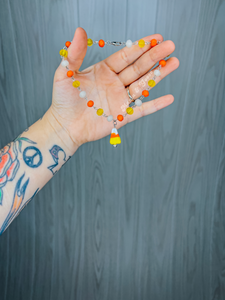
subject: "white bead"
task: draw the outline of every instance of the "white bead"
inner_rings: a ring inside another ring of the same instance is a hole
[[[161,74],[161,72],[160,71],[156,69],[154,72],[155,77],[156,76],[160,76]]]
[[[129,48],[131,48],[133,44],[131,40],[127,40],[126,42],[126,46]]]
[[[142,105],[142,101],[140,99],[136,99],[135,102],[136,107],[137,106],[141,106]]]
[[[86,96],[86,92],[85,91],[81,91],[79,94],[79,95],[81,98],[85,98]]]
[[[113,116],[111,115],[110,115],[107,117],[107,121],[110,122],[113,120]]]
[[[69,64],[68,60],[62,60],[61,65],[64,67],[68,66]]]

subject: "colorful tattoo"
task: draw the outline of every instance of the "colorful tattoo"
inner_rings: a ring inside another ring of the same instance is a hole
[[[56,145],[54,145],[49,151],[55,163],[55,164],[52,165],[47,168],[52,172],[53,176],[57,171],[54,172],[53,170],[58,164],[59,157],[58,156],[58,152],[61,151],[64,153],[64,161],[66,161],[66,154],[64,150],[60,147]]]
[[[41,165],[43,160],[42,155],[39,149],[33,146],[30,146],[26,148],[25,149],[23,152],[23,159],[26,164],[30,167],[32,168],[36,168],[40,166]]]
[[[18,158],[18,149],[21,153],[22,141],[25,141],[29,143],[36,144],[36,143],[32,141],[27,138],[18,136],[14,141],[14,142],[7,144],[4,148],[0,150],[0,205],[2,205],[3,197],[3,188],[7,183],[8,181],[12,181],[15,177],[20,165]]]

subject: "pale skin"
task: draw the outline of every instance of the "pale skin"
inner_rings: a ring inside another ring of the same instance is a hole
[[[52,97],[52,104],[43,117],[32,125],[20,135],[18,139],[2,149],[0,155],[0,234],[4,232],[15,218],[29,201],[54,175],[61,167],[77,150],[82,144],[100,139],[111,134],[113,123],[107,121],[105,117],[97,115],[95,110],[87,106],[86,100],[79,97],[79,90],[73,87],[71,78],[67,77],[67,69],[59,64],[54,77]],[[87,32],[79,26],[75,32],[72,42],[68,50],[69,69],[73,71],[75,79],[80,81],[80,86],[82,90],[86,91],[88,99],[93,100],[96,106],[103,109],[105,114],[112,115],[115,120],[118,114],[123,114],[120,108],[130,101],[125,87],[129,86],[130,94],[135,99],[141,96],[143,88],[139,83],[145,79],[147,89],[147,82],[146,78],[150,79],[148,71],[160,60],[171,54],[176,49],[174,44],[171,40],[164,41],[162,35],[158,34],[142,37],[146,42],[155,39],[162,42],[153,48],[148,44],[141,48],[136,44],[130,48],[124,47],[105,59],[79,72],[87,50]],[[135,108],[133,115],[126,115],[123,121],[117,121],[117,129],[137,119],[162,109],[173,103],[174,99],[173,95],[168,94],[153,100],[143,102],[142,106]],[[157,85],[164,78],[179,67],[179,60],[175,57],[170,57],[167,61],[166,66],[160,69],[161,75],[155,79]]]

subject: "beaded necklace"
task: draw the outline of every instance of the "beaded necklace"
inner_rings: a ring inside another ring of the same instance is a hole
[[[121,143],[121,139],[116,128],[117,122],[118,121],[122,122],[127,114],[132,115],[135,107],[141,106],[143,98],[149,96],[149,90],[156,85],[155,78],[161,75],[160,69],[166,65],[166,60],[164,59],[159,61],[159,66],[154,71],[154,77],[148,81],[148,87],[142,91],[142,96],[135,100],[128,94],[131,100],[129,104],[133,103],[135,104],[126,108],[126,114],[119,114],[115,120],[112,115],[106,115],[102,108],[97,108],[94,104],[94,100],[88,100],[85,90],[84,92],[80,87],[80,82],[74,78],[74,72],[68,68],[69,64],[68,60],[66,59],[68,55],[68,51],[67,50],[71,44],[69,40],[65,44],[64,48],[59,51],[62,59],[61,65],[67,69],[67,76],[72,78],[72,85],[79,90],[79,96],[87,101],[87,107],[93,107],[96,111],[97,115],[100,116],[106,117],[108,122],[113,122],[113,128],[111,132],[110,140],[110,144],[111,144],[115,147]],[[134,42],[128,40],[125,42],[109,41],[105,41],[101,39],[98,41],[94,41],[88,37],[87,44],[90,48],[93,45],[98,44],[101,48],[106,45],[121,46],[125,46],[130,48],[134,45],[139,45],[140,48],[142,48],[146,45],[151,45],[151,48],[159,44],[161,42],[154,39],[150,41],[145,41],[142,39],[138,41]]]

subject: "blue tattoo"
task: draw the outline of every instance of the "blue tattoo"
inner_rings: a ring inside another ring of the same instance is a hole
[[[49,151],[55,163],[55,164],[52,165],[47,168],[52,172],[53,176],[56,172],[53,171],[53,170],[58,164],[59,157],[58,156],[58,152],[61,151],[64,153],[64,161],[66,161],[66,154],[64,150],[60,147],[56,145],[54,145]]]
[[[39,149],[33,146],[26,147],[23,153],[23,157],[24,161],[28,166],[32,168],[36,168],[40,166],[43,160],[42,155]],[[36,158],[38,155],[38,159]],[[27,153],[28,151],[28,155]]]

